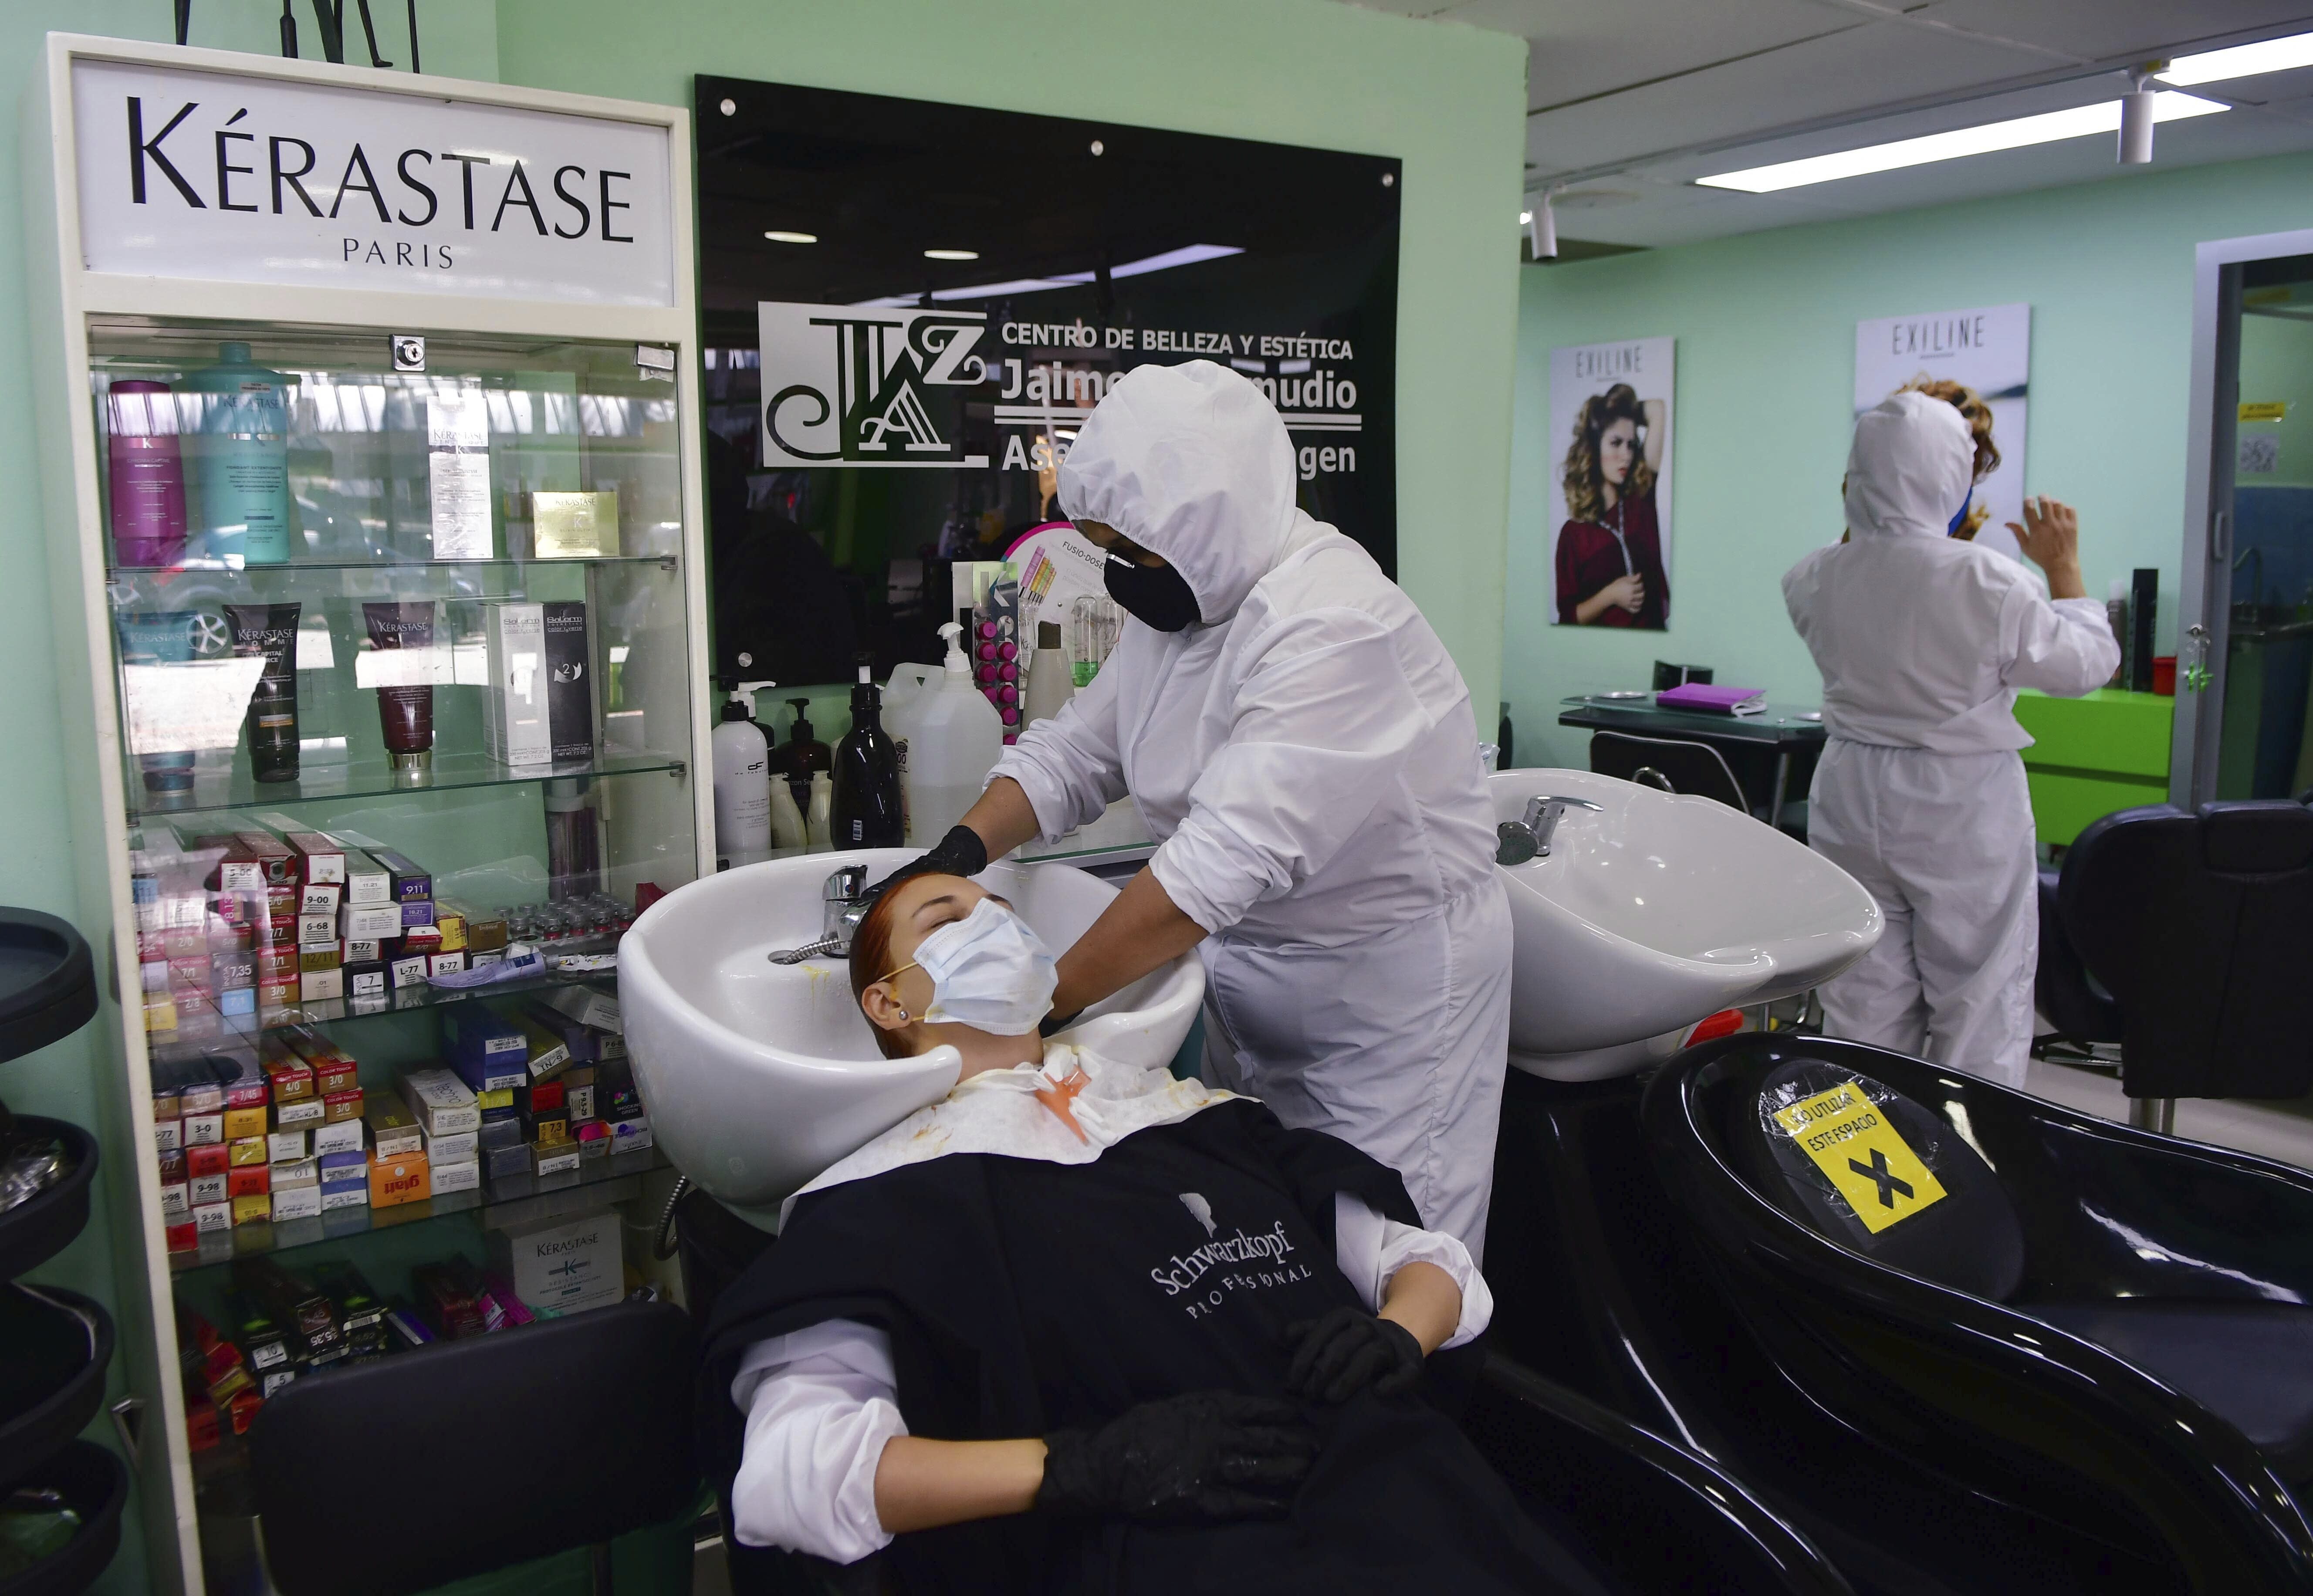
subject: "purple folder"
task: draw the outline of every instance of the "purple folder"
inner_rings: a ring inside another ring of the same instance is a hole
[[[1750,713],[1764,707],[1764,692],[1761,689],[1690,683],[1656,694],[1656,704],[1662,708],[1728,714]]]

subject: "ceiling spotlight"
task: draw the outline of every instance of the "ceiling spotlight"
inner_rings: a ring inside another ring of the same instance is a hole
[[[979,259],[979,252],[975,251],[954,249],[929,249],[923,251],[925,259],[946,261],[970,261]]]
[[[1528,231],[1533,258],[1537,261],[1554,260],[1560,253],[1556,231],[1552,192],[1544,192],[1529,213]]]
[[[814,244],[819,242],[817,234],[804,232],[782,230],[768,230],[762,234],[766,240],[777,242],[794,244]]]

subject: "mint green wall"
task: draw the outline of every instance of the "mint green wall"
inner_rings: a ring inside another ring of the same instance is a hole
[[[1515,704],[1520,763],[1587,765],[1584,736],[1554,724],[1562,694],[1648,684],[1654,658],[1714,666],[1720,683],[1759,686],[1789,703],[1819,702],[1820,679],[1786,619],[1778,578],[1799,557],[1842,531],[1839,487],[1851,427],[1854,322],[1864,318],[2028,301],[2034,313],[2027,490],[2070,501],[2081,512],[2083,564],[2092,596],[2138,565],[2161,569],[2160,652],[2171,652],[2183,511],[2194,245],[2196,242],[2313,225],[2313,156],[2142,173],[2088,185],[1863,219],[1819,224],[1522,273],[1508,576],[1503,694]],[[1552,534],[1546,362],[1552,347],[1663,334],[1678,338],[1672,625],[1668,633],[1620,633],[1548,625],[1546,578]]]
[[[1481,707],[1493,700],[1500,662],[1502,532],[1518,204],[1522,185],[1525,45],[1510,36],[1392,17],[1326,0],[695,0],[660,5],[624,0],[497,0],[499,72],[506,82],[689,105],[694,73],[714,73],[1394,155],[1404,160],[1398,380],[1400,578],[1456,656]]]

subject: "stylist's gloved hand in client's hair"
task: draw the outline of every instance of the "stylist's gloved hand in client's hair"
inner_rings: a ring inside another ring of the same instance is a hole
[[[1230,1392],[1208,1390],[1146,1402],[1095,1430],[1061,1430],[1048,1435],[1044,1476],[1034,1500],[1035,1512],[1067,1517],[1123,1517],[1143,1524],[1174,1525],[1282,1516],[1317,1453],[1316,1441],[1292,1404]]]
[[[1425,1354],[1414,1335],[1399,1324],[1344,1304],[1315,1319],[1288,1326],[1284,1335],[1294,1349],[1287,1378],[1287,1388],[1297,1395],[1336,1405],[1368,1389],[1385,1397],[1410,1389],[1421,1379]]]
[[[869,889],[868,896],[876,897],[899,882],[919,874],[932,873],[974,877],[986,869],[989,862],[985,843],[971,827],[959,824],[952,827],[934,849],[905,865]]]

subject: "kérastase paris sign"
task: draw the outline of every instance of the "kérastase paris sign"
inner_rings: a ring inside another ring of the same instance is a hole
[[[88,270],[127,275],[635,305],[674,304],[669,141],[664,127],[371,90],[100,61],[76,61],[73,75],[82,251]]]

